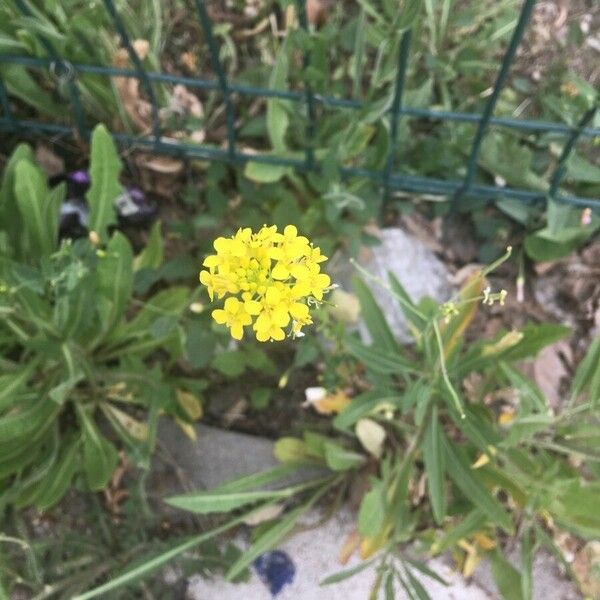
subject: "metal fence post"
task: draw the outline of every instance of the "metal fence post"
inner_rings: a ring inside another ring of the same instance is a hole
[[[504,56],[492,93],[484,108],[472,145],[464,181],[455,198],[457,200],[468,191],[473,181],[482,142],[501,91],[506,81],[510,67],[513,61],[534,7],[536,0],[524,0],[517,24],[513,33],[507,50]]]
[[[103,0],[105,6],[114,24],[123,45],[126,49],[130,59],[133,64],[139,80],[140,80],[147,94],[151,104],[151,116],[153,136],[155,145],[160,144],[161,138],[161,129],[157,99],[151,82],[141,60],[132,44],[123,22],[116,9],[113,0]]]
[[[61,58],[51,42],[45,36],[36,32],[36,36],[48,54],[52,61],[50,64],[50,72],[52,72],[52,65],[54,65],[54,74],[59,78],[58,67],[62,67],[65,71],[70,100],[72,106],[79,135],[83,139],[87,138],[88,132],[85,123],[85,118],[80,95],[76,80],[76,71],[70,63]],[[19,11],[24,15],[31,18],[34,14],[23,0],[14,0]]]
[[[212,24],[207,12],[204,0],[194,0],[196,8],[200,21],[209,49],[213,69],[216,73],[220,89],[223,95],[226,107],[226,120],[228,144],[228,153],[230,161],[234,162],[236,159],[236,147],[235,116],[234,107],[231,98],[231,90],[227,80],[227,76],[219,55],[219,46],[214,36]]]
[[[557,196],[560,185],[566,174],[567,166],[567,162],[575,148],[577,142],[580,138],[584,129],[592,120],[599,107],[600,101],[600,96],[591,108],[587,110],[567,140],[560,155],[555,168],[551,176],[548,194],[549,198],[555,200]]]
[[[311,171],[314,167],[314,150],[313,146],[316,127],[315,101],[313,92],[310,83],[305,82],[306,89],[305,92],[307,111],[306,141],[305,156],[306,169]],[[297,4],[299,15],[299,21],[302,28],[309,34],[309,26],[307,18],[306,5],[306,0],[297,0]],[[303,62],[305,70],[310,66],[310,51],[304,51]]]
[[[389,201],[390,191],[390,180],[397,148],[398,127],[402,106],[402,101],[412,37],[412,29],[406,29],[403,33],[401,39],[398,58],[398,67],[396,77],[393,101],[390,110],[391,119],[390,128],[390,144],[383,175],[383,182],[384,190],[381,211],[382,215]]]

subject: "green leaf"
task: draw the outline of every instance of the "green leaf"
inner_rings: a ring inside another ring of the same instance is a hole
[[[488,555],[490,560],[492,573],[495,582],[502,596],[506,600],[523,600],[521,581],[521,573],[510,564],[498,549],[496,549]]]
[[[114,202],[123,191],[119,181],[122,164],[119,158],[116,147],[110,134],[104,125],[100,124],[96,126],[92,134],[91,143],[90,171],[91,185],[86,196],[90,209],[88,228],[98,234],[102,240],[106,240],[108,236],[107,227],[112,224],[116,223],[116,212],[114,206]]]
[[[406,569],[406,574],[408,578],[410,585],[414,591],[418,600],[431,600],[431,598],[421,583],[413,574],[410,569]]]
[[[134,270],[138,271],[144,268],[158,269],[162,265],[164,258],[164,254],[163,239],[161,233],[161,221],[156,221],[153,225],[150,231],[147,243],[143,250],[136,257],[134,261]]]
[[[42,87],[38,83],[30,74],[25,67],[19,65],[4,63],[0,65],[0,73],[10,94],[20,99],[27,105],[33,108],[41,115],[46,115],[58,119],[64,117],[65,105],[55,101],[53,94],[49,93]]]
[[[61,406],[65,403],[70,393],[81,380],[84,379],[84,375],[81,371],[77,371],[71,376],[49,390],[48,395],[51,400]]]
[[[269,404],[272,394],[272,390],[269,388],[265,388],[261,387],[253,390],[250,394],[250,405],[256,410],[263,410],[267,408]]]
[[[507,378],[511,385],[519,394],[520,406],[529,408],[529,413],[534,409],[544,413],[548,411],[548,406],[544,395],[541,391],[533,382],[523,375],[523,373],[502,360],[500,364],[500,368],[502,372]]]
[[[190,365],[194,368],[201,368],[207,365],[214,357],[217,341],[215,334],[208,328],[205,322],[193,321],[186,328],[186,337],[185,356]]]
[[[367,560],[369,561],[364,561],[353,567],[339,572],[331,575],[322,580],[319,584],[321,586],[332,585],[352,577],[357,574],[361,572],[373,564],[373,560]]]
[[[593,404],[597,404],[600,400],[600,336],[597,336],[591,343],[585,356],[578,366],[573,381],[571,391],[573,397],[576,398],[588,388],[588,398]]]
[[[39,510],[46,510],[58,502],[68,490],[71,484],[72,479],[79,466],[79,453],[80,447],[78,439],[74,439],[70,444],[65,447],[58,460],[47,477],[48,484],[42,494],[36,498],[35,503]]]
[[[510,348],[501,355],[502,359],[508,361],[516,361],[531,357],[536,356],[540,350],[549,345],[566,337],[571,333],[571,329],[566,326],[550,323],[544,323],[542,324],[528,324],[522,329],[523,336],[520,342]]]
[[[0,189],[0,230],[5,232],[9,240],[10,247],[16,252],[21,246],[23,226],[17,203],[15,192],[15,184],[16,166],[22,161],[34,163],[34,155],[29,145],[21,144],[16,147],[5,166],[2,182]]]
[[[22,16],[11,19],[11,26],[16,28],[23,29],[48,39],[56,43],[61,44],[65,42],[66,38],[49,20],[36,16]]]
[[[244,169],[244,176],[251,180],[258,183],[275,183],[281,179],[290,172],[290,168],[288,167],[254,161],[248,161]]]
[[[365,456],[349,450],[333,442],[327,442],[324,446],[326,463],[329,468],[335,471],[344,471],[349,470],[364,464],[365,460]]]
[[[105,488],[118,463],[118,453],[116,449],[100,432],[90,417],[83,408],[78,411],[82,424],[83,436],[83,466],[87,481],[90,489],[94,491],[100,490]]]
[[[383,526],[385,518],[385,499],[383,486],[381,481],[377,480],[363,497],[360,506],[358,517],[358,531],[362,537],[375,537],[380,531]]]
[[[17,165],[15,171],[15,194],[24,229],[23,233],[28,243],[30,257],[36,259],[48,256],[55,250],[57,243],[58,206],[52,204],[45,178],[38,167],[22,159]]]
[[[442,441],[440,437],[439,421],[436,406],[434,406],[431,417],[431,420],[426,430],[423,443],[423,456],[428,485],[428,492],[432,507],[432,512],[437,523],[441,525],[446,513],[444,487],[445,465],[444,455],[442,451]]]
[[[398,375],[409,370],[415,370],[416,366],[410,361],[396,351],[382,349],[375,343],[370,346],[366,346],[353,336],[348,336],[346,340],[346,348],[352,355],[363,363],[369,369],[377,373],[388,375]]]
[[[52,422],[59,411],[60,407],[54,403],[49,401],[47,397],[42,396],[38,401],[28,405],[20,404],[18,412],[11,412],[6,416],[0,417],[0,442],[5,443],[20,439],[26,439],[48,424]]]
[[[292,476],[297,473],[298,467],[294,465],[280,465],[270,469],[253,474],[233,479],[220,485],[212,490],[214,492],[234,492],[245,491],[257,488],[283,480],[287,480]]]
[[[397,18],[395,26],[396,29],[404,29],[412,27],[422,8],[423,0],[405,0]]]
[[[285,138],[289,123],[289,117],[288,113],[289,103],[279,98],[271,98],[267,100],[266,120],[267,126],[267,131],[274,151],[278,153],[283,152],[287,149]],[[284,90],[287,86],[287,82],[289,67],[288,44],[286,37],[278,51],[277,58],[269,79],[269,88],[276,90]]]
[[[578,182],[582,182],[598,184],[600,183],[600,167],[588,161],[577,154],[573,154],[570,158],[567,164],[567,175],[570,180]]]
[[[359,395],[353,398],[350,403],[340,414],[335,417],[333,423],[336,428],[342,430],[347,430],[352,426],[361,418],[367,415],[377,408],[378,405],[391,404],[398,407],[403,399],[399,396],[391,396],[380,390],[373,390]]]
[[[386,321],[382,311],[377,304],[371,291],[361,279],[356,276],[352,279],[353,286],[361,306],[361,313],[372,339],[374,345],[380,350],[399,351],[399,346]]]
[[[417,306],[410,297],[408,293],[394,274],[391,271],[388,275],[391,287],[404,314],[408,322],[419,332],[427,325],[427,321],[420,315]]]
[[[478,509],[474,509],[463,518],[457,525],[445,532],[444,536],[433,544],[432,548],[432,552],[436,554],[443,552],[454,547],[461,539],[469,537],[481,529],[486,524],[486,516]]]
[[[285,437],[278,439],[274,446],[273,453],[277,460],[285,464],[295,464],[310,461],[311,459],[309,450],[305,441],[294,437]]]
[[[0,410],[13,405],[18,399],[18,395],[27,382],[31,377],[37,367],[37,361],[31,360],[27,365],[16,372],[0,376]]]
[[[448,474],[467,499],[480,509],[493,522],[499,525],[508,533],[512,532],[513,528],[511,517],[504,509],[498,500],[496,500],[479,480],[468,463],[440,430],[440,434],[445,454]]]
[[[115,232],[107,246],[105,255],[99,259],[97,270],[98,280],[99,307],[103,321],[103,335],[109,334],[120,321],[123,316],[126,307],[131,297],[133,285],[133,254],[131,246],[127,238],[121,232]]]
[[[524,247],[528,256],[537,262],[554,261],[568,256],[576,249],[579,244],[589,237],[590,232],[582,228],[578,231],[578,235],[569,240],[559,241],[548,239],[545,234],[544,230],[525,236]]]
[[[441,584],[445,586],[450,586],[449,582],[444,579],[439,575],[433,571],[422,561],[416,560],[403,556],[403,560],[422,573],[428,577],[433,579]]]
[[[145,336],[152,325],[158,318],[167,316],[172,317],[179,317],[188,305],[190,298],[190,292],[188,288],[181,286],[174,286],[158,292],[148,300],[144,304],[135,317],[118,329],[113,336],[115,340],[127,336]]]
[[[226,512],[230,512],[248,504],[254,503],[265,500],[275,500],[286,499],[294,495],[298,491],[294,488],[287,488],[282,490],[229,491],[211,491],[171,497],[165,500],[166,503],[177,508],[198,514],[206,514]]]
[[[246,362],[244,353],[239,350],[234,350],[218,354],[213,360],[211,364],[213,368],[214,368],[224,375],[231,378],[237,377],[246,371]]]

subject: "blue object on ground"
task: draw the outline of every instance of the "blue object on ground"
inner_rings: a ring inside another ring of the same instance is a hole
[[[278,550],[274,550],[263,554],[256,559],[253,564],[259,577],[268,588],[273,596],[276,596],[285,586],[293,581],[296,569],[290,557],[285,552]]]

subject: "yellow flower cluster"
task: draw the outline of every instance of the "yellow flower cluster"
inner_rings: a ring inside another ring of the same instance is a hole
[[[263,226],[256,234],[249,228],[240,229],[230,238],[219,237],[214,243],[216,254],[208,256],[202,264],[207,269],[200,272],[200,282],[206,286],[211,300],[229,295],[225,300],[223,308],[214,310],[211,314],[217,323],[226,325],[234,339],[242,339],[244,327],[251,325],[258,341],[281,340],[285,338],[284,328],[291,324],[291,333],[295,336],[301,335],[302,326],[313,323],[309,313],[309,304],[322,301],[324,293],[330,285],[330,277],[320,272],[320,263],[328,259],[303,236],[299,236],[296,226],[287,225],[282,233],[274,226]]]

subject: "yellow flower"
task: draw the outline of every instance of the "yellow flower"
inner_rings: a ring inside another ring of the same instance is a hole
[[[251,325],[258,341],[281,340],[286,336],[284,329],[290,325],[289,334],[296,336],[302,335],[301,328],[312,323],[308,306],[322,301],[324,294],[330,286],[330,277],[320,272],[320,264],[328,259],[304,237],[299,235],[295,225],[287,225],[282,233],[274,226],[263,226],[256,234],[249,228],[241,228],[230,238],[221,237],[214,241],[215,254],[206,257],[202,265],[207,268],[200,273],[200,282],[206,286],[211,301],[228,295],[223,309],[215,309],[212,314],[217,323],[228,325],[234,339],[242,339],[244,326]]]
[[[212,311],[212,318],[219,324],[224,324],[229,328],[233,338],[239,340],[243,338],[243,327],[252,323],[252,317],[246,310],[244,304],[234,297],[230,297],[225,300],[224,309],[217,309]]]

